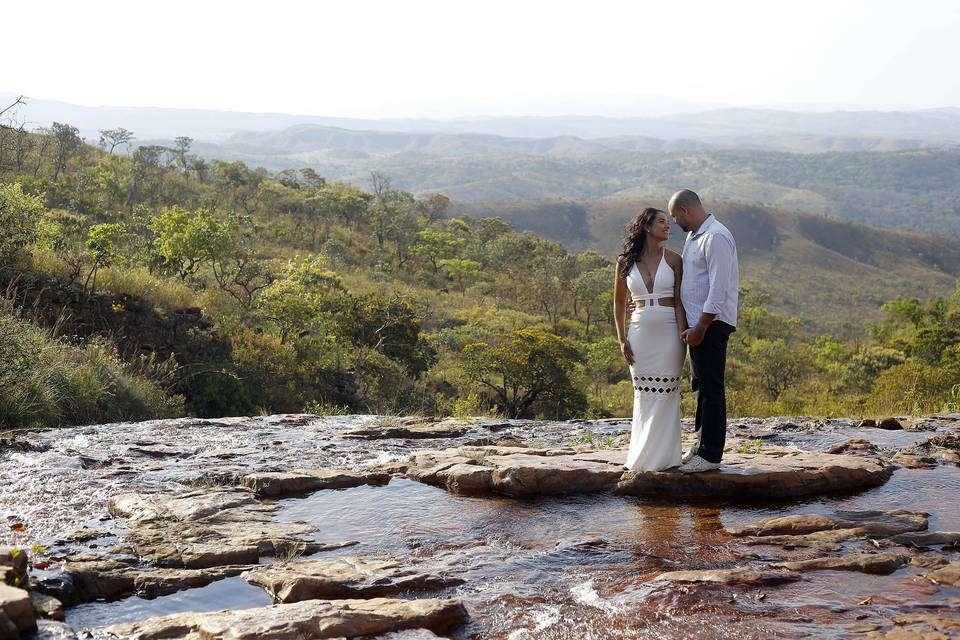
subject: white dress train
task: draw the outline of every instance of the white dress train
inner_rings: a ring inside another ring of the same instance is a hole
[[[635,309],[628,322],[627,337],[633,353],[634,362],[630,369],[634,393],[634,406],[631,438],[626,463],[627,468],[634,471],[659,471],[679,465],[682,455],[680,409],[680,393],[681,371],[687,350],[681,340],[674,307],[659,306],[658,298],[674,297],[674,273],[663,254],[655,274],[652,291],[648,290],[638,267],[635,263],[626,280],[633,301],[643,300],[646,306]]]

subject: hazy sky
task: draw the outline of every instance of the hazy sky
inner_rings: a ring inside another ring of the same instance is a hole
[[[587,113],[630,114],[648,96],[683,102],[749,105],[839,104],[882,107],[960,106],[960,58],[955,41],[960,30],[960,0],[793,0],[630,1],[584,0],[580,2],[508,0],[262,1],[68,1],[28,0],[7,8],[2,14],[17,17],[0,28],[5,47],[0,90],[90,105],[174,106],[361,117]]]

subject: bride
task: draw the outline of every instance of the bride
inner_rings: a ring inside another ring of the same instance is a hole
[[[625,468],[635,471],[659,471],[680,465],[682,452],[680,413],[680,381],[686,350],[679,334],[687,328],[685,314],[680,301],[680,287],[682,275],[682,257],[662,246],[670,234],[670,223],[665,211],[647,207],[637,214],[627,228],[623,249],[618,261],[614,293],[614,314],[617,333],[623,355],[629,367],[635,393],[631,440]],[[633,309],[627,328],[624,319],[629,295]]]

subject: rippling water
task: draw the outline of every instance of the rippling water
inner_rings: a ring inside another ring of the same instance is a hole
[[[814,557],[820,553],[746,546],[726,535],[724,528],[775,515],[853,509],[905,508],[931,512],[930,530],[960,530],[960,469],[952,465],[921,470],[899,469],[886,485],[853,496],[832,496],[777,505],[712,505],[655,502],[604,494],[519,501],[505,499],[460,497],[402,478],[384,486],[317,492],[305,498],[282,500],[277,519],[315,524],[315,540],[326,542],[358,541],[358,545],[318,556],[366,554],[395,556],[462,576],[466,584],[443,593],[464,599],[473,620],[458,636],[519,640],[537,638],[761,638],[850,637],[843,625],[950,606],[960,592],[914,581],[918,571],[908,567],[886,577],[829,571],[806,574],[801,582],[763,589],[719,586],[683,589],[650,581],[662,571],[726,566],[782,557]],[[491,434],[482,428],[454,441],[357,441],[342,437],[343,431],[368,421],[371,417],[307,418],[293,416],[219,421],[181,420],[42,432],[27,438],[46,451],[9,451],[0,458],[0,516],[28,526],[17,542],[50,541],[82,526],[123,533],[105,514],[105,500],[110,496],[129,489],[183,491],[193,482],[228,481],[251,469],[330,466],[357,468],[404,456],[414,449],[451,446]],[[207,586],[151,600],[135,597],[111,603],[90,603],[68,611],[68,622],[79,628],[135,620],[164,613],[258,606],[269,602],[264,592],[234,577]],[[932,434],[856,428],[842,421],[802,430],[776,431],[763,439],[819,451],[856,436],[886,448],[907,446]],[[562,443],[579,424],[517,422],[495,434]],[[870,550],[868,541],[846,543],[849,550]],[[605,424],[597,430],[617,434],[625,427]],[[759,429],[762,423],[755,421],[744,428]],[[952,559],[959,559],[956,551],[945,552]]]

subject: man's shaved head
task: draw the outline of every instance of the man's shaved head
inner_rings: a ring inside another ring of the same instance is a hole
[[[669,208],[681,208],[688,211],[692,211],[703,207],[699,196],[693,191],[686,188],[675,193],[671,198],[669,202]]]
[[[698,195],[693,191],[686,188],[675,193],[670,199],[668,205],[668,210],[675,223],[679,225],[684,231],[697,230],[708,215],[705,210]]]

